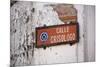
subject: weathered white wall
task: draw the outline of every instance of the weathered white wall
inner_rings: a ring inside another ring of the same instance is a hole
[[[76,50],[77,56],[77,62],[83,62],[84,60],[84,36],[83,38],[84,32],[84,20],[83,22],[84,18],[83,20],[84,12],[83,14],[84,9],[84,5],[74,5],[77,10],[77,17],[79,25],[79,42],[76,49],[77,51]]]
[[[29,65],[46,64],[64,63],[81,62],[85,61],[86,57],[89,57],[90,62],[92,57],[93,58],[94,57],[94,53],[92,49],[94,49],[94,39],[90,38],[94,33],[90,35],[88,35],[94,31],[94,27],[91,27],[94,26],[94,14],[92,14],[94,10],[94,9],[91,8],[93,7],[89,7],[82,5],[74,5],[74,6],[77,10],[77,17],[79,25],[79,43],[77,43],[72,46],[71,46],[68,44],[61,45],[48,47],[46,49],[40,48],[36,48],[34,47],[35,43],[35,28],[38,27],[46,25],[48,26],[51,25],[56,25],[63,24],[63,23],[58,17],[57,12],[55,12],[51,6],[43,6],[48,4],[49,3],[45,3],[29,2],[25,2],[21,1],[16,3],[11,7],[11,29],[10,27],[11,34],[10,32],[11,38],[10,42],[11,44],[11,64],[14,65]],[[89,8],[91,9],[87,11],[85,11]],[[92,20],[90,21],[90,15]],[[31,10],[34,8],[35,8],[35,10]],[[85,46],[87,49],[87,50],[85,50]],[[87,43],[88,45],[88,46],[86,45]],[[91,46],[89,45],[90,43],[91,45]],[[88,22],[93,22],[91,23]],[[86,21],[87,23],[85,23]],[[89,26],[90,24],[91,26]],[[90,54],[91,56],[89,56]],[[87,17],[89,18],[86,18]],[[88,52],[87,51],[88,49]]]
[[[33,39],[32,36],[32,26],[33,22],[32,21],[32,14],[31,9],[32,11],[32,2],[18,2],[12,6],[11,9],[10,14],[11,12],[10,17],[11,17],[10,20],[11,21],[10,26],[10,42],[11,46],[10,44],[11,58],[10,56],[11,60],[11,64],[12,66],[15,65],[26,65],[30,64],[30,60],[33,56],[34,50],[33,52],[34,46],[33,48],[34,43],[33,45],[32,40]],[[31,49],[30,47],[31,45]]]

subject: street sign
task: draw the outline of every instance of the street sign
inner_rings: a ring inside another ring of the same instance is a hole
[[[36,30],[36,47],[39,48],[37,47],[47,46],[51,46],[65,44],[69,44],[67,43],[71,44],[75,43],[79,41],[79,27],[78,23],[72,23],[70,24],[65,24],[57,25],[42,27],[37,27]]]

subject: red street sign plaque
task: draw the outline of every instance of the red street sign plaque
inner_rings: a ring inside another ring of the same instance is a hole
[[[36,47],[49,46],[59,45],[63,44],[67,44],[67,43],[71,44],[75,43],[79,41],[79,28],[78,23],[72,23],[70,24],[64,24],[51,26],[43,27],[37,27],[36,30]]]

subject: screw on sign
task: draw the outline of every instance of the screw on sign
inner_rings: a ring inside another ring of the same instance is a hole
[[[44,46],[49,46],[60,45],[68,43],[71,44],[75,43],[79,41],[79,28],[78,23],[72,23],[70,24],[64,24],[51,26],[43,27],[37,27],[36,30],[36,47],[38,48]]]

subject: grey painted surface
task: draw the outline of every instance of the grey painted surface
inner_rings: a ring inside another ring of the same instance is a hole
[[[85,59],[84,57],[85,61],[90,61],[88,62],[93,61],[95,61],[95,6],[91,6],[87,5],[88,6],[84,6],[84,24],[85,22],[84,26],[85,30],[84,28],[85,36],[85,42],[84,40],[85,45],[84,43],[85,47],[83,48],[85,49],[84,53],[85,51]]]

